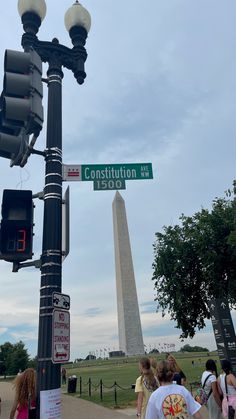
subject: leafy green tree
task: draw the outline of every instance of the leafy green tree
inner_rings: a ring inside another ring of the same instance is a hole
[[[209,349],[205,348],[206,347],[195,346],[191,346],[188,344],[184,345],[184,346],[180,348],[180,352],[209,352]]]
[[[14,345],[13,346],[13,352],[11,356],[11,364],[9,368],[9,375],[11,375],[16,374],[19,370],[23,371],[24,370],[28,367],[29,360],[29,356],[27,350],[26,348],[25,350],[25,344],[21,341],[20,341]]]
[[[3,375],[8,374],[8,371],[11,364],[11,358],[13,351],[13,345],[9,342],[7,342],[2,345],[1,346],[1,360],[2,362],[1,367],[3,371]]]
[[[20,370],[25,370],[28,366],[29,360],[29,356],[24,344],[21,340],[19,342],[15,344],[11,344],[10,342],[7,342],[2,345],[1,346],[1,359],[2,363],[0,364],[4,374],[8,375],[12,375],[16,374]]]
[[[37,368],[37,356],[33,357],[35,358],[30,359],[28,364],[28,368],[32,368],[36,370]]]
[[[153,280],[159,306],[164,316],[167,311],[173,320],[177,321],[177,327],[182,330],[181,338],[193,337],[196,329],[202,329],[205,325],[205,319],[210,318],[209,301],[213,298],[227,298],[232,308],[236,306],[236,185],[235,181],[233,191],[228,190],[224,198],[217,198],[213,201],[212,210],[202,209],[191,217],[180,216],[180,225],[164,227],[164,233],[156,233],[156,239],[154,246]]]
[[[158,354],[159,352],[159,350],[155,348],[153,348],[150,352],[149,350],[149,354]]]

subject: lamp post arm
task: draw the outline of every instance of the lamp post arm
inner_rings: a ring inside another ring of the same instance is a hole
[[[48,65],[52,65],[56,59],[56,63],[60,62],[60,65],[70,70],[74,73],[74,76],[79,84],[83,84],[86,74],[84,70],[84,65],[87,58],[87,54],[86,50],[84,46],[86,39],[86,31],[81,30],[84,28],[78,28],[74,32],[75,34],[73,38],[74,42],[74,46],[71,49],[59,43],[56,37],[51,41],[42,41],[38,39],[36,35],[28,32],[23,34],[22,39],[22,45],[25,51],[28,51],[32,48],[38,53],[42,61],[50,64]]]

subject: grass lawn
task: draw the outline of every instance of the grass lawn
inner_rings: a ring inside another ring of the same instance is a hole
[[[134,391],[131,387],[135,382],[139,375],[138,363],[139,357],[131,357],[129,358],[120,358],[105,360],[83,361],[78,364],[69,365],[65,365],[67,372],[67,377],[73,375],[77,375],[77,389],[76,393],[71,393],[75,396],[84,398],[111,408],[123,408],[136,405],[136,395]],[[218,368],[220,364],[218,356],[215,352],[209,354],[205,353],[178,353],[174,354],[180,366],[184,372],[187,378],[187,386],[190,390],[190,383],[199,382],[202,374],[205,368],[205,363],[207,359],[213,359],[217,362]],[[165,354],[160,354],[154,358],[158,361],[165,359]],[[101,401],[101,379],[103,384],[102,397]],[[62,389],[67,392],[67,386],[63,385]],[[91,397],[89,394],[89,386],[91,391]],[[117,385],[114,386],[115,381]],[[89,381],[92,383],[89,385]]]

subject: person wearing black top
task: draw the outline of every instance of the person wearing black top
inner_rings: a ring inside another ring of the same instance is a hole
[[[167,360],[170,364],[174,370],[175,372],[173,379],[176,383],[176,384],[185,385],[186,383],[186,376],[178,364],[176,360],[172,354],[168,354],[167,356]]]

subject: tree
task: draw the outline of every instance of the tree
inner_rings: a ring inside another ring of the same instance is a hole
[[[197,346],[191,346],[188,344],[184,345],[184,346],[180,348],[180,352],[209,352],[209,349],[203,347]]]
[[[19,370],[23,371],[24,370],[28,367],[29,360],[29,356],[27,350],[26,348],[25,350],[25,344],[21,341],[20,341],[14,345],[13,346],[13,352],[11,358],[11,363],[9,369],[9,375],[11,375],[16,374]]]
[[[157,295],[156,299],[163,315],[168,312],[173,320],[177,321],[177,328],[182,329],[181,338],[193,337],[197,329],[202,329],[205,325],[205,319],[210,317],[208,303],[213,298],[227,298],[231,307],[236,307],[236,185],[235,181],[233,191],[228,190],[224,198],[217,198],[213,201],[212,210],[202,209],[191,217],[180,216],[180,225],[164,227],[164,233],[156,233],[156,240],[154,247],[153,279],[155,282],[154,286]]]
[[[155,348],[153,348],[150,352],[149,350],[149,354],[159,354],[159,350]]]
[[[8,375],[12,375],[16,374],[19,370],[25,370],[28,366],[29,360],[29,356],[24,344],[22,341],[17,342],[19,343],[13,344],[9,342],[4,343],[0,348],[1,348],[1,370],[5,372],[2,373]]]
[[[35,358],[30,359],[28,364],[28,368],[32,368],[36,370],[37,368],[37,356],[33,357]]]
[[[1,368],[4,375],[7,374],[9,374],[8,370],[11,363],[11,358],[13,351],[13,345],[9,342],[7,342],[2,345],[1,346]]]

